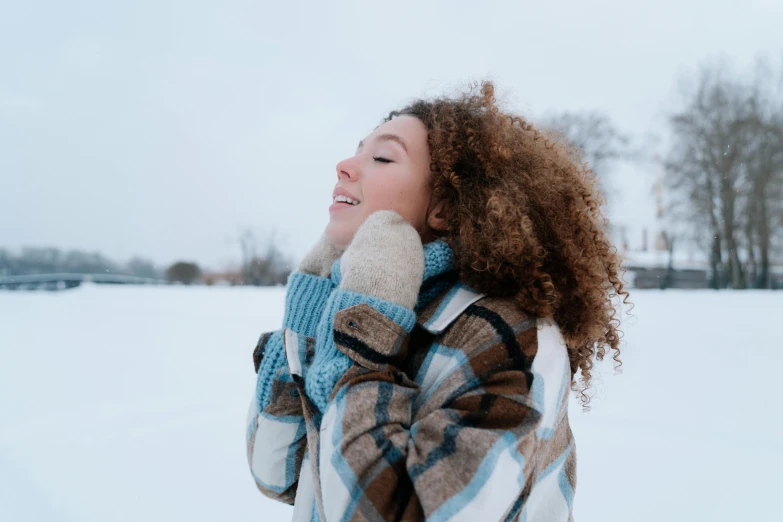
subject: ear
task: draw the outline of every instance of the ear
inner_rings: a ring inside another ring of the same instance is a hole
[[[444,215],[445,201],[441,199],[431,210],[427,219],[427,225],[432,229],[436,231],[445,231],[447,228],[447,222]]]

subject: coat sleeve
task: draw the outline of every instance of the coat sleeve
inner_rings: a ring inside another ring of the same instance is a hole
[[[502,520],[519,512],[518,500],[529,483],[531,466],[526,466],[534,451],[536,430],[542,416],[533,406],[529,394],[532,377],[528,358],[521,352],[516,334],[499,334],[487,320],[464,341],[475,347],[476,337],[485,340],[478,350],[462,346],[443,347],[443,358],[453,355],[455,359],[437,379],[449,390],[444,398],[420,398],[419,389],[400,369],[412,327],[405,328],[368,302],[336,312],[333,322],[335,347],[356,363],[339,378],[323,416],[319,451],[320,487],[326,520],[467,520]],[[414,403],[422,400],[439,405],[430,409]],[[414,409],[429,412],[414,417]]]
[[[247,454],[250,469],[259,490],[268,497],[290,504],[294,503],[301,464],[307,449],[306,429],[301,400],[288,368],[283,338],[286,330],[295,331],[304,341],[301,346],[304,352],[315,344],[314,336],[317,324],[329,295],[334,288],[330,279],[295,272],[289,281],[286,297],[286,309],[282,329],[264,334],[260,337],[253,354],[254,365],[257,375],[256,388],[249,408],[246,432]],[[302,360],[307,358],[303,352]]]

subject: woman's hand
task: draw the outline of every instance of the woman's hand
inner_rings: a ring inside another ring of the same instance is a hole
[[[342,255],[343,249],[332,244],[328,239],[324,233],[315,245],[304,258],[296,271],[326,278],[329,277],[333,263]]]
[[[422,282],[424,270],[424,255],[423,246],[418,232],[403,218],[395,212],[386,210],[372,213],[359,228],[341,259],[341,279],[340,288],[365,294],[397,304],[410,309],[414,309]]]

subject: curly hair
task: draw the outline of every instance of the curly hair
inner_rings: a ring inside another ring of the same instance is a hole
[[[596,186],[596,178],[588,165],[582,162],[580,152],[563,141],[536,129],[522,117],[500,110],[495,100],[493,83],[484,82],[458,97],[416,101],[403,109],[391,112],[385,121],[404,115],[416,117],[426,125],[431,159],[432,202],[443,202],[441,215],[447,222],[446,230],[430,232],[446,241],[453,249],[462,281],[488,296],[513,297],[524,311],[536,317],[553,317],[566,340],[572,375],[581,370],[580,382],[572,378],[572,389],[579,394],[583,407],[588,408],[593,359],[603,360],[608,346],[612,350],[616,368],[621,365],[619,354],[620,326],[613,300],[620,295],[627,304],[629,294],[624,288],[620,258],[604,232],[608,222],[601,214],[602,198]]]

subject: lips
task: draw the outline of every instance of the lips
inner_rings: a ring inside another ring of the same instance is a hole
[[[359,205],[361,202],[361,200],[343,188],[339,187],[336,187],[333,193],[332,197],[333,201],[338,196],[343,196],[349,198],[354,201],[356,201]],[[350,206],[355,206],[354,204]]]

